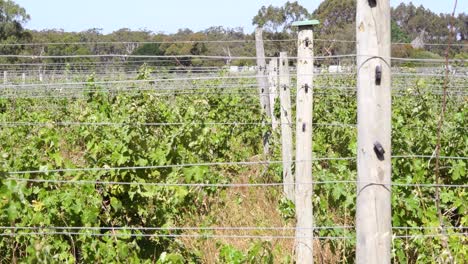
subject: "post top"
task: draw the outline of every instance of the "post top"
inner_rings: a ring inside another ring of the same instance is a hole
[[[297,21],[292,24],[293,28],[294,27],[311,26],[320,24],[319,20],[306,20],[302,21]]]

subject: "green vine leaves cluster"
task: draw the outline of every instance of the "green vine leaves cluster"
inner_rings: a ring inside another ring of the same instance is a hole
[[[78,92],[81,99],[36,99],[26,98],[0,99],[0,122],[38,123],[43,125],[8,125],[0,127],[0,227],[39,227],[31,230],[1,229],[4,235],[0,239],[0,254],[5,262],[66,262],[199,263],[202,253],[190,251],[179,239],[165,236],[170,234],[181,235],[181,231],[137,231],[123,228],[183,226],[187,220],[210,209],[207,197],[215,198],[224,190],[217,188],[159,187],[140,183],[222,183],[239,182],[235,175],[248,170],[244,167],[234,165],[147,169],[110,169],[228,161],[248,161],[263,151],[261,137],[267,128],[257,124],[265,120],[260,113],[256,90],[248,88],[255,80],[239,80],[235,92],[226,93],[224,79],[186,81],[182,84],[168,81],[153,81],[153,69],[145,65],[138,73],[137,80],[149,81],[130,87],[100,85],[95,76],[90,76],[85,89]],[[442,80],[428,77],[412,79],[394,78],[394,87],[407,87],[393,92],[392,153],[402,155],[431,155],[435,147],[436,128],[440,110],[440,95],[434,92],[434,87],[440,87]],[[333,89],[324,87],[355,87],[355,75],[321,76],[314,80],[314,120],[313,153],[314,157],[356,157],[356,92],[349,89]],[[356,185],[344,184],[322,184],[314,186],[314,217],[317,226],[354,226]],[[434,227],[439,226],[434,200],[434,189],[396,186],[392,190],[392,206],[393,226]],[[466,117],[468,112],[466,98],[452,96],[449,101],[446,121],[443,129],[442,156],[467,157]],[[430,248],[427,238],[393,239],[393,257],[397,263],[427,263],[445,258],[440,237],[430,238]],[[278,253],[268,242],[255,241],[246,253],[229,244],[219,246],[219,261],[223,263],[273,263],[290,261],[292,253]],[[402,158],[393,160],[393,181],[399,183],[434,183],[434,159]],[[466,189],[441,188],[441,204],[447,227],[467,226]],[[356,166],[353,160],[314,161],[314,181],[352,181],[356,179]],[[323,240],[320,245],[327,248],[343,262],[353,263],[354,257],[354,229],[324,229],[315,231],[318,236],[346,236],[349,240]],[[441,179],[443,184],[466,184],[466,160],[444,159],[441,165]],[[279,188],[270,188],[270,192],[286,222],[294,223],[294,204],[284,199]],[[448,242],[458,261],[462,263],[468,252],[466,238],[452,235]],[[262,178],[252,178],[252,182],[281,182],[282,164],[272,164]],[[131,184],[88,184],[44,183],[10,180],[16,178],[71,181],[126,182]],[[395,230],[394,235],[437,235],[439,230],[429,228],[407,231]],[[271,160],[281,160],[279,133],[273,133]],[[101,168],[95,171],[51,172],[61,168]],[[95,123],[108,125],[62,125],[58,122]],[[14,171],[37,171],[41,173],[9,174]],[[92,227],[96,229],[76,230],[72,227]],[[54,226],[66,228],[62,230],[42,228]],[[101,227],[119,227],[123,229],[108,230]],[[457,233],[457,229],[448,229],[448,234]],[[464,85],[462,80],[452,86]],[[64,234],[49,234],[63,230]],[[15,232],[27,234],[14,236]],[[296,99],[293,90],[292,103]]]

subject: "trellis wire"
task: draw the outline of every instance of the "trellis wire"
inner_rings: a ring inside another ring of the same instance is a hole
[[[20,182],[41,183],[85,185],[116,185],[162,187],[183,187],[206,188],[237,188],[260,187],[281,187],[289,185],[316,185],[339,184],[357,184],[378,185],[400,187],[410,187],[433,188],[453,188],[451,189],[467,188],[468,185],[440,184],[394,183],[372,182],[361,182],[349,180],[323,181],[316,181],[309,183],[302,183],[298,182],[289,184],[285,183],[251,183],[247,184],[241,183],[221,184],[199,183],[162,183],[140,182],[127,182],[105,181],[79,180],[57,180],[37,179],[15,178],[7,178],[4,180]],[[14,172],[9,174],[15,174]]]
[[[355,226],[319,226],[311,228],[295,227],[268,227],[258,226],[254,227],[250,226],[245,227],[245,226],[238,227],[224,226],[200,227],[92,227],[70,226],[62,226],[64,227],[56,226],[0,226],[0,230],[41,230],[45,229],[54,230],[96,230],[119,231],[121,230],[126,231],[279,231],[302,230],[310,229],[315,230],[355,229]],[[392,227],[393,230],[431,230],[436,229],[457,230],[468,229],[468,227],[461,226],[457,227],[424,226],[422,227]]]
[[[0,44],[0,46],[41,46],[64,45],[117,45],[140,44],[184,44],[207,43],[254,43],[257,41],[254,39],[235,39],[233,40],[176,40],[154,41],[116,41],[76,42],[47,42],[25,43],[4,43]],[[331,39],[324,39],[318,38],[313,41],[322,42],[354,43],[357,41],[355,40]],[[296,42],[298,39],[264,39],[263,42]],[[446,44],[438,43],[424,43],[425,46],[446,46]],[[410,45],[412,43],[396,42],[391,45]],[[454,43],[451,45],[458,46],[468,46],[468,44],[460,43]]]
[[[301,238],[317,240],[340,240],[338,239],[347,240],[354,239],[354,237],[348,236],[317,236],[307,237],[270,235],[223,235],[201,234],[132,234],[110,233],[94,233],[64,232],[30,232],[26,233],[0,233],[0,236],[8,236],[12,237],[21,236],[43,236],[64,235],[68,236],[75,235],[87,236],[102,237],[130,237],[134,238],[139,237],[147,237],[170,238],[202,238],[209,239],[207,238],[230,239],[260,239],[264,240],[275,239],[290,239],[294,240],[298,238]],[[414,239],[421,238],[431,238],[442,237],[441,233],[431,235],[397,235],[391,236],[395,239],[400,238],[410,238]],[[449,237],[463,237],[468,235],[468,233],[458,233],[454,234],[448,234]]]

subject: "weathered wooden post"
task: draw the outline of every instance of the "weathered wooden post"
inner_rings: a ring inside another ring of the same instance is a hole
[[[266,65],[266,61],[264,48],[263,35],[263,31],[261,28],[257,28],[255,32],[256,46],[257,70],[257,80],[259,87],[259,91],[260,99],[262,110],[269,118],[271,114],[270,103],[268,93],[268,81],[266,73],[267,69]]]
[[[266,67],[266,61],[264,48],[263,37],[263,31],[261,28],[257,28],[255,32],[256,46],[257,71],[257,80],[259,88],[260,104],[261,104],[262,112],[267,116],[270,121],[271,119],[271,111],[269,98],[268,91],[268,81],[266,73],[267,68]],[[269,143],[270,133],[268,132],[263,135],[263,139],[264,153],[267,154],[269,153]]]
[[[5,71],[3,72],[4,82],[5,85],[8,84],[8,73],[9,72]]]
[[[22,73],[22,83],[23,85],[26,84],[26,74],[24,73]]]
[[[295,195],[294,176],[292,173],[293,147],[292,129],[293,125],[292,115],[290,86],[289,65],[288,57],[286,52],[280,52],[279,71],[279,85],[280,101],[281,123],[281,136],[282,150],[283,172],[284,193],[288,199],[294,202],[295,200]]]
[[[358,144],[357,167],[358,172],[356,226],[357,236],[356,263],[360,264],[369,263],[391,263],[391,239],[392,235],[391,216],[391,78],[391,39],[390,0],[357,0],[357,67],[358,105]]]
[[[278,126],[278,122],[276,117],[274,113],[275,107],[275,103],[278,97],[278,59],[276,58],[272,58],[268,65],[268,73],[269,91],[268,89],[269,96],[271,116],[272,126],[273,131],[275,131],[276,130]]]
[[[313,195],[312,158],[312,127],[313,93],[313,70],[314,66],[313,41],[313,32],[312,27],[320,22],[316,20],[309,20],[307,21],[296,22],[292,25],[299,27],[298,40],[297,79],[297,97],[296,138],[296,179],[295,198],[297,223],[295,248],[296,252],[296,263],[300,264],[305,263],[313,263],[313,233],[314,229],[312,199]]]

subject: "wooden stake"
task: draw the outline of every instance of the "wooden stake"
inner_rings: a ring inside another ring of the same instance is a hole
[[[275,104],[278,97],[278,58],[273,58],[268,65],[268,73],[269,91],[268,89],[269,96],[271,116],[272,126],[273,131],[277,129],[278,125],[278,122],[274,112],[275,112]]]
[[[4,84],[6,85],[8,82],[8,72],[6,71],[3,72],[4,78]]]
[[[313,79],[313,33],[311,25],[299,26],[298,41],[297,86],[297,120],[296,125],[297,129],[296,134],[296,185],[295,196],[297,221],[296,240],[297,264],[305,263],[309,264],[313,262],[313,209],[312,205],[313,187],[312,183],[313,179],[312,174],[312,115],[313,93],[312,89]]]
[[[267,68],[266,67],[266,62],[264,49],[263,36],[263,31],[261,28],[257,28],[255,33],[256,43],[257,70],[257,80],[259,87],[259,91],[260,99],[262,110],[270,119],[271,117],[271,111],[269,98],[268,93],[268,81],[266,73]]]
[[[357,77],[358,93],[358,154],[357,161],[358,175],[356,225],[357,233],[356,263],[360,264],[369,263],[391,263],[391,239],[392,235],[391,216],[391,165],[391,46],[390,0],[377,1],[357,0],[357,65],[358,73]]]
[[[289,63],[288,59],[287,52],[280,52],[279,73],[279,84],[280,96],[281,128],[282,157],[283,163],[283,173],[284,191],[286,198],[294,202],[295,200],[295,195],[294,176],[292,172],[293,148],[292,127],[293,122],[292,117],[290,89]]]
[[[257,71],[257,80],[259,88],[259,92],[261,108],[262,114],[263,112],[270,121],[271,119],[271,111],[269,98],[268,91],[268,81],[266,73],[266,62],[264,49],[263,38],[263,31],[261,28],[257,28],[255,34],[256,41]],[[264,154],[268,155],[270,151],[269,148],[270,132],[265,132],[262,136],[263,140]]]

